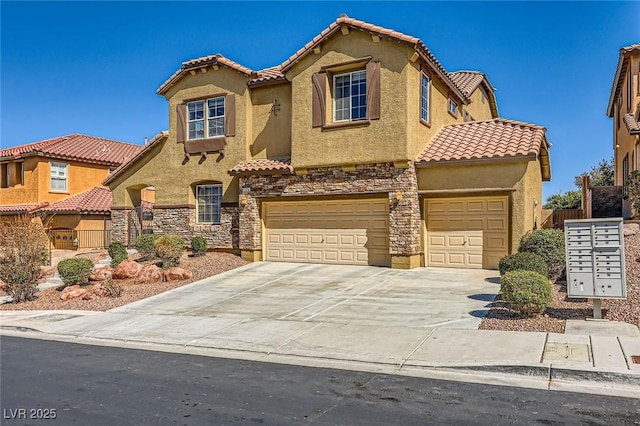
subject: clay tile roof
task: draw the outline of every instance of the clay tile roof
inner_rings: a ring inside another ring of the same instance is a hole
[[[103,185],[107,185],[110,183],[126,169],[135,162],[151,150],[150,149],[161,141],[166,139],[169,135],[169,131],[163,131],[158,134],[150,141],[145,145],[133,156],[126,161],[121,164],[103,181]]]
[[[95,187],[90,190],[73,196],[40,209],[41,211],[61,213],[65,212],[82,213],[106,213],[110,212],[112,204],[112,193],[107,187]]]
[[[249,80],[248,85],[251,86],[256,86],[269,83],[273,83],[283,81],[287,81],[285,76],[283,72],[281,71],[280,66],[275,66],[258,71],[255,73],[255,77]]]
[[[449,73],[449,76],[453,81],[467,97],[471,95],[476,88],[484,81],[487,85],[488,89],[495,92],[495,88],[491,84],[485,74],[478,71],[458,71],[456,72]]]
[[[29,204],[7,205],[0,205],[0,213],[10,213],[12,214],[27,213],[37,209],[40,205],[48,205],[48,203],[37,204]]]
[[[547,149],[549,145],[545,135],[546,129],[536,125],[499,118],[494,120],[462,123],[443,127],[433,140],[419,156],[418,161],[423,163],[430,162],[456,161],[527,156],[538,155],[542,146]]]
[[[613,117],[614,113],[614,104],[616,100],[620,95],[620,92],[629,61],[627,60],[629,56],[640,54],[640,43],[637,43],[621,48],[619,52],[618,61],[613,81],[606,114],[610,117]]]
[[[39,154],[86,162],[113,165],[119,165],[136,154],[142,147],[138,145],[130,144],[113,140],[78,134],[70,134],[72,135],[63,136],[14,147],[7,148],[0,151],[0,157],[11,157],[16,158],[27,155]]]
[[[290,163],[291,162],[289,157],[277,160],[273,159],[259,159],[241,163],[229,170],[229,174],[234,175],[240,175],[245,174],[249,175],[254,174],[262,174],[266,173],[271,174],[293,174],[294,170]]]
[[[310,53],[314,48],[336,32],[340,31],[340,27],[344,25],[372,33],[382,37],[391,39],[413,45],[417,52],[433,69],[440,77],[445,84],[463,101],[467,103],[468,99],[453,82],[442,65],[419,38],[413,37],[394,30],[375,25],[359,20],[351,18],[343,14],[309,42],[295,53],[280,66],[281,71],[285,72],[303,57]]]
[[[628,130],[631,135],[640,134],[640,121],[632,114],[628,113],[623,116],[623,120]]]
[[[250,69],[239,64],[219,54],[215,54],[190,60],[182,63],[182,67],[178,70],[157,89],[157,94],[164,94],[172,86],[186,74],[190,71],[208,67],[214,65],[221,65],[226,66],[247,76],[254,76],[256,73]]]

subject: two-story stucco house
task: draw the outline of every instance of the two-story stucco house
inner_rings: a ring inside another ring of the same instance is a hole
[[[72,134],[0,150],[0,220],[6,220],[16,215],[37,212],[46,218],[46,225],[52,229],[77,230],[104,230],[110,216],[111,194],[108,188],[101,185],[110,172],[141,150],[141,146],[86,135]],[[85,243],[90,241],[79,241],[80,246]]]
[[[158,134],[138,155],[115,171],[103,182],[113,190],[113,238],[128,242],[131,209],[140,205],[140,189],[153,185],[157,199],[153,211],[154,233],[177,233],[187,238],[202,234],[213,248],[239,252],[248,260],[337,263],[411,268],[423,265],[472,268],[495,268],[500,258],[516,249],[522,235],[540,224],[542,182],[550,179],[549,145],[544,127],[499,118],[493,86],[481,71],[447,72],[420,39],[342,15],[283,64],[255,72],[218,54],[188,61],[157,90],[169,101],[169,131]]]
[[[607,115],[613,119],[613,141],[615,180],[615,185],[624,186],[626,179],[632,171],[640,170],[640,44],[634,44],[620,49],[618,62],[613,82],[607,110]]]

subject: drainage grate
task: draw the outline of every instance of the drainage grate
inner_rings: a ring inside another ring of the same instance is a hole
[[[640,356],[636,355],[632,355],[631,358],[633,363],[636,364],[640,364]]]

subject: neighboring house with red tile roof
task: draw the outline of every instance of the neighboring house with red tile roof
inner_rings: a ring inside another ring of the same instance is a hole
[[[105,222],[110,216],[111,195],[109,189],[101,186],[103,181],[111,171],[132,158],[142,150],[141,146],[98,137],[76,134],[73,134],[22,145],[0,149],[0,216],[4,221],[17,214],[36,213],[45,215],[49,218],[45,224],[52,228],[75,229],[87,229],[97,227],[101,230],[105,230]],[[58,207],[71,206],[81,200],[77,197],[81,197],[85,206],[100,208],[79,210],[65,210]]]
[[[613,152],[615,176],[615,185],[623,186],[630,173],[636,170],[640,170],[640,43],[627,46],[620,49],[606,114],[613,119],[614,138],[613,143]],[[628,218],[633,213],[627,204],[623,210]]]
[[[542,182],[550,179],[549,143],[545,127],[499,118],[494,87],[482,71],[448,72],[420,39],[342,15],[282,64],[256,71],[216,54],[185,62],[157,91],[169,101],[169,128],[103,181],[113,192],[113,238],[131,245],[136,234],[135,211],[144,211],[142,188],[154,187],[153,232],[179,234],[187,240],[197,235],[204,236],[212,248],[238,252],[247,260],[293,261],[371,265],[410,268],[422,265],[448,267],[496,268],[499,258],[516,250],[521,235],[540,225]]]

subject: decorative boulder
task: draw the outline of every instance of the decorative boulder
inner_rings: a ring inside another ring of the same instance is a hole
[[[92,293],[99,297],[105,297],[107,296],[107,292],[106,289],[104,289],[101,283],[97,283],[93,285],[91,289]]]
[[[4,289],[8,286],[7,285],[4,281],[0,279],[0,289]]]
[[[136,284],[143,284],[154,283],[162,281],[162,274],[158,266],[154,265],[148,265],[143,267],[139,274],[137,275],[136,280]]]
[[[192,272],[179,267],[173,267],[164,272],[164,277],[165,281],[177,281],[189,279],[193,278],[193,274]]]
[[[61,293],[60,299],[64,301],[74,299],[78,299],[89,300],[95,297],[93,293],[86,289],[82,288],[78,285],[67,286]]]
[[[136,262],[130,259],[126,259],[119,264],[113,271],[112,278],[117,279],[124,279],[133,278],[137,276],[140,272],[142,270],[143,266]]]
[[[103,267],[94,269],[89,278],[89,281],[103,281],[112,276],[113,270],[114,269],[109,266],[105,266]]]

